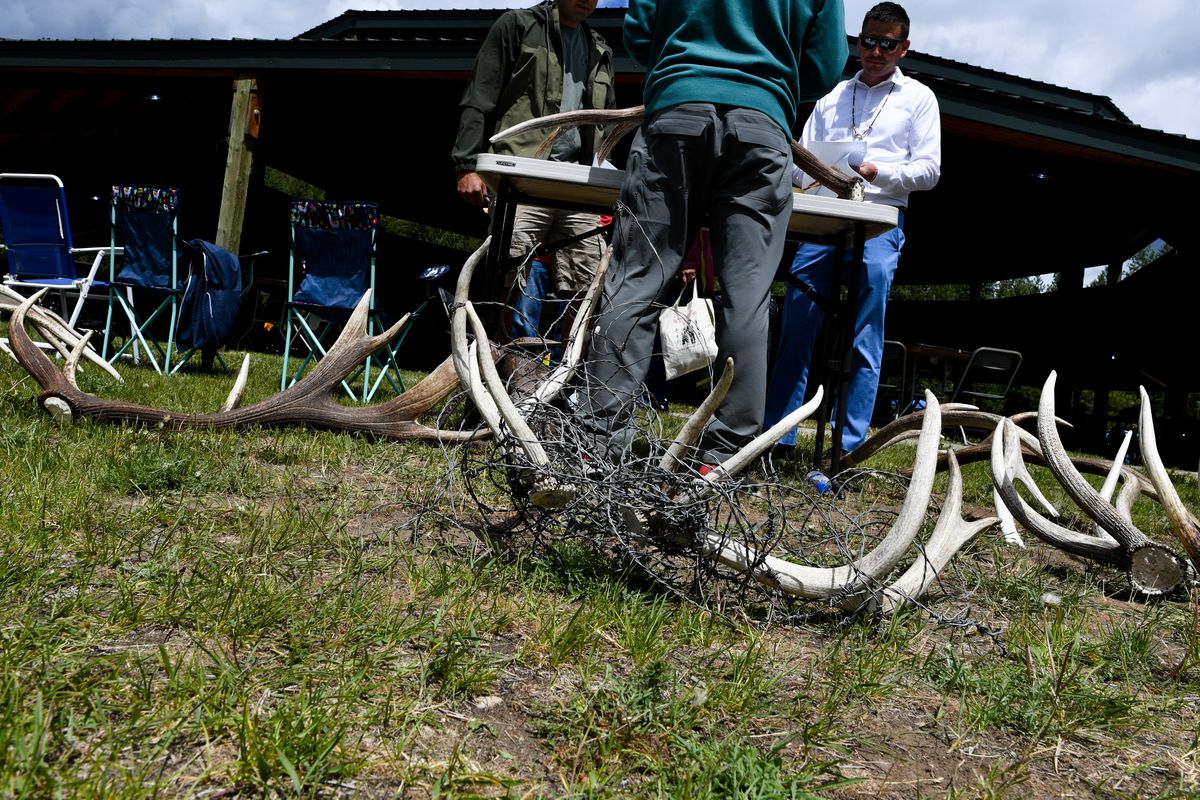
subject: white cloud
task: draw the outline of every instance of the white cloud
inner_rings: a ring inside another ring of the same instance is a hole
[[[1173,133],[1184,133],[1193,138],[1200,138],[1200,105],[1197,101],[1196,85],[1197,73],[1189,75],[1170,75],[1155,79],[1128,91],[1124,90],[1114,98],[1120,108],[1140,125]]]
[[[1007,3],[986,5],[948,0],[901,0],[911,19],[913,50],[1073,89],[1110,97],[1138,125],[1178,132],[1200,140],[1200,110],[1195,110],[1195,78],[1200,75],[1200,48],[1193,47],[1193,8],[1180,0],[1111,0],[1055,0],[1011,0]],[[875,0],[846,0],[847,28],[853,33]],[[1183,77],[1192,76],[1191,87]]]

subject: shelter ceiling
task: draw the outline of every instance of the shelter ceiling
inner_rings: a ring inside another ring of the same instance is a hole
[[[971,283],[1102,265],[1122,260],[1155,238],[1191,231],[1174,189],[1200,171],[1200,143],[1142,130],[1110,115],[1093,117],[1081,110],[1032,102],[920,72],[940,67],[937,59],[926,58],[909,71],[929,80],[944,101],[944,169],[938,189],[914,195],[906,223],[908,238],[899,283]],[[256,69],[264,115],[257,160],[335,193],[384,201],[401,217],[466,234],[481,235],[487,220],[464,209],[453,194],[448,157],[466,73],[438,69],[433,52],[421,50],[422,69],[382,70],[386,42],[267,42],[277,67]],[[203,43],[188,42],[188,68],[113,61],[83,69],[4,67],[0,91],[0,153],[6,170],[63,172],[101,187],[120,179],[204,185],[204,202],[219,192],[220,158],[228,128],[232,78],[241,72],[235,60],[221,71]],[[628,103],[638,99],[637,73],[620,75],[620,101]],[[420,125],[393,125],[389,111],[397,106],[420,114]],[[341,48],[325,55],[336,69],[312,69],[324,46]],[[464,43],[445,45],[450,63],[461,66]],[[111,43],[84,43],[93,61]],[[351,70],[354,47],[373,53]],[[257,43],[218,43],[251,51]],[[1046,135],[1056,119],[1066,134]],[[297,61],[290,65],[284,56],[294,44]],[[1161,153],[1164,160],[1155,163],[1147,154]]]

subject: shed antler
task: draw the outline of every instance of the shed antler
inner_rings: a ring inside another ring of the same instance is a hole
[[[1159,595],[1172,591],[1190,577],[1191,571],[1186,562],[1167,547],[1151,539],[1134,525],[1128,513],[1133,497],[1124,491],[1118,508],[1114,508],[1082,477],[1063,447],[1054,417],[1054,391],[1056,376],[1052,371],[1043,386],[1038,415],[1038,440],[1045,463],[1070,497],[1097,525],[1096,534],[1074,531],[1042,516],[1027,505],[1014,486],[1014,468],[1019,466],[1021,458],[1016,426],[1007,418],[1001,421],[992,441],[992,479],[1003,501],[1015,518],[1031,532],[1051,545],[1076,555],[1110,564],[1126,571],[1134,588],[1145,595]],[[1164,494],[1173,493],[1168,480],[1164,485],[1155,484],[1161,503]],[[1127,486],[1139,487],[1138,478],[1124,470]],[[1195,546],[1195,539],[1184,538],[1185,545]],[[1153,449],[1152,433],[1149,449]],[[1181,522],[1187,514],[1180,513]]]
[[[481,348],[490,347],[484,328],[469,298],[469,289],[474,270],[482,260],[490,244],[489,236],[462,267],[456,287],[454,306],[451,310],[451,358],[460,380],[489,428],[501,443],[501,449],[508,453],[520,453],[527,471],[525,476],[531,479],[530,496],[534,504],[546,508],[560,508],[575,497],[578,488],[571,482],[552,473],[548,455],[525,419],[540,405],[551,403],[570,380],[580,362],[587,339],[587,328],[595,309],[611,255],[611,247],[606,249],[572,326],[564,359],[534,391],[519,404],[510,397],[490,359],[477,356]],[[473,344],[468,344],[468,327],[475,339]]]
[[[738,541],[710,532],[700,544],[701,550],[724,565],[751,576],[758,582],[796,597],[830,600],[847,609],[878,608],[885,613],[891,612],[906,600],[916,598],[923,594],[957,551],[976,533],[996,523],[994,516],[970,522],[961,518],[961,484],[956,463],[951,459],[950,496],[930,541],[914,566],[896,581],[886,587],[879,585],[898,565],[915,541],[926,514],[933,488],[941,423],[939,406],[932,393],[926,392],[927,408],[916,450],[912,481],[895,521],[882,541],[871,551],[855,561],[836,567],[812,567],[760,552]]]
[[[47,344],[54,348],[65,359],[81,339],[81,335],[55,312],[34,304],[28,312],[28,319],[41,334]],[[4,286],[0,286],[0,311],[11,315],[27,298]],[[124,381],[115,368],[90,346],[82,348],[81,355],[114,378],[119,383]],[[0,339],[0,350],[15,358],[15,356],[4,341]]]
[[[48,410],[63,418],[87,417],[109,422],[159,425],[169,428],[223,428],[257,426],[307,425],[319,428],[352,432],[379,438],[466,441],[479,437],[479,433],[438,430],[416,421],[457,387],[457,378],[448,359],[416,385],[396,398],[380,405],[349,407],[338,403],[333,395],[342,380],[371,354],[395,339],[407,324],[407,315],[384,333],[369,337],[366,327],[370,304],[370,292],[365,293],[332,348],[303,379],[280,393],[246,407],[238,408],[250,360],[247,354],[239,378],[221,412],[187,414],[115,400],[104,399],[80,390],[75,379],[75,370],[87,336],[77,346],[61,372],[30,339],[24,325],[32,305],[44,293],[44,289],[17,308],[10,321],[10,343],[16,359],[43,389],[38,401]]]
[[[1140,420],[1140,440],[1142,459],[1149,477],[1157,492],[1157,499],[1163,507],[1179,539],[1196,569],[1200,570],[1200,525],[1184,506],[1169,477],[1157,449],[1156,437],[1151,410],[1150,399],[1144,387],[1139,387],[1141,397]]]
[[[548,115],[523,122],[496,133],[489,141],[493,144],[534,130],[552,129],[534,154],[534,158],[544,158],[555,141],[568,130],[582,126],[596,126],[615,125],[613,132],[606,138],[596,156],[601,163],[606,159],[620,139],[640,126],[644,117],[644,106],[621,109],[595,110],[578,110]],[[859,176],[848,176],[836,169],[826,165],[796,141],[790,141],[794,162],[808,175],[843,199],[862,200],[864,196],[864,182]]]

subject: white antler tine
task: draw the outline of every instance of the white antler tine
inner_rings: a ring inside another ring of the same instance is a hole
[[[79,389],[76,375],[80,360],[93,334],[93,330],[87,330],[80,338],[68,355],[64,368],[64,374],[69,382],[75,389]]]
[[[1141,398],[1141,405],[1139,421],[1139,435],[1143,464],[1159,497],[1159,501],[1195,568],[1200,569],[1200,531],[1183,504],[1171,481],[1157,449],[1155,431],[1149,395],[1143,387],[1139,387]]]
[[[728,392],[734,376],[734,359],[727,357],[721,376],[705,399],[689,417],[680,430],[676,438],[660,462],[659,467],[668,473],[674,472],[683,464],[682,457],[690,448],[694,447],[707,423]]]
[[[811,415],[820,406],[823,396],[823,387],[818,387],[813,398],[783,418],[769,429],[758,436],[731,457],[704,476],[704,480],[712,484],[723,481],[735,476],[752,463],[783,437]]]
[[[250,363],[250,355],[248,352],[244,357],[239,373],[231,390],[225,402],[221,408],[221,412],[227,412],[239,407],[248,379],[248,374]]]
[[[924,595],[959,550],[978,533],[1000,521],[995,517],[987,517],[969,522],[962,517],[962,483],[961,470],[952,450],[947,457],[949,475],[946,500],[942,508],[934,530],[918,557],[905,573],[881,593],[880,609],[883,614],[890,613],[907,601],[917,599]]]

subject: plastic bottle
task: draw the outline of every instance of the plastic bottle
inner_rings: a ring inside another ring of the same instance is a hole
[[[806,481],[819,493],[824,494],[829,492],[832,487],[832,481],[826,474],[819,470],[812,470],[806,474]]]

